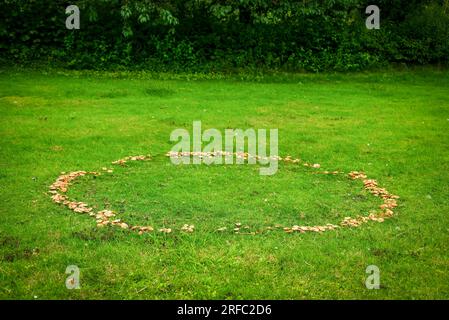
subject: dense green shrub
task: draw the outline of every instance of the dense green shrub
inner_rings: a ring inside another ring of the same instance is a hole
[[[89,0],[69,2],[58,0],[0,0],[0,56],[3,61],[21,63],[38,60],[63,63],[67,67],[81,69],[89,68],[106,69],[122,67],[162,70],[217,71],[251,68],[255,69],[300,70],[318,71],[327,70],[358,70],[393,62],[414,64],[447,63],[449,55],[449,0],[402,0],[394,1],[380,0],[376,3],[381,9],[381,30],[368,30],[365,26],[365,8],[372,2],[363,0],[312,0],[290,1],[268,0],[204,0],[200,1],[186,0],[105,0],[97,1]],[[81,11],[81,30],[67,30],[65,26],[65,7],[70,4],[77,4]]]

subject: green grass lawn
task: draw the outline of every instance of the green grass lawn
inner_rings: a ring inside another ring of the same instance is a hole
[[[430,69],[359,74],[273,76],[250,81],[235,78],[203,80],[184,78],[162,80],[139,74],[105,74],[7,69],[0,72],[0,298],[7,299],[110,299],[310,299],[325,298],[348,299],[398,299],[449,298],[449,72]],[[285,233],[280,229],[253,235],[233,234],[233,224],[239,222],[253,230],[278,223],[282,225],[336,223],[346,216],[356,216],[378,206],[380,201],[363,190],[361,181],[353,181],[344,176],[315,175],[300,165],[281,164],[275,176],[260,176],[255,165],[174,166],[164,154],[171,149],[170,134],[176,127],[191,130],[193,120],[201,120],[203,129],[250,128],[279,128],[279,155],[291,155],[312,163],[320,163],[323,170],[363,171],[392,193],[400,196],[394,217],[382,223],[370,222],[358,228],[347,228],[321,233]],[[100,170],[121,157],[151,153],[153,160],[114,168],[114,172],[97,177],[87,176],[75,181],[68,193],[76,199],[86,201],[97,209],[112,209],[129,222],[172,228],[171,234],[157,232],[141,235],[117,228],[97,228],[94,219],[73,212],[52,202],[47,190],[62,171]],[[81,290],[68,290],[65,286],[67,265],[77,265],[80,269]],[[379,266],[381,285],[380,290],[368,290],[365,285],[367,265]],[[188,234],[178,231],[184,223],[195,224],[195,232]],[[216,233],[217,228],[226,226],[229,231]]]

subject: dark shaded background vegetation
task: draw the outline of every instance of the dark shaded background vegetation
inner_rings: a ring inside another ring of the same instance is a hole
[[[303,0],[299,1],[225,0],[144,0],[140,1],[106,0],[63,1],[59,0],[0,0],[0,61],[9,64],[46,63],[77,69],[88,69],[135,68],[159,71],[226,71],[240,69],[307,71],[337,70],[343,71],[364,69],[398,63],[413,64],[447,64],[449,55],[449,0],[379,0],[375,1],[355,0]],[[69,30],[65,28],[65,7],[70,4],[77,4],[81,11],[81,30]],[[381,10],[381,30],[368,30],[365,26],[365,8],[370,4],[377,4]]]

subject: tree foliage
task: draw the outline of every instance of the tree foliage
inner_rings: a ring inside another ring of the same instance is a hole
[[[108,68],[120,66],[156,69],[187,70],[223,70],[239,68],[256,68],[317,71],[326,70],[355,70],[395,62],[422,64],[447,62],[449,55],[449,0],[378,0],[376,4],[381,8],[381,30],[368,30],[365,26],[365,8],[372,2],[363,0],[302,0],[298,1],[272,0],[82,0],[72,3],[60,0],[0,0],[0,52],[3,60],[20,62],[38,60],[60,61],[72,68]],[[70,4],[76,4],[81,10],[81,30],[67,30],[65,26],[65,8]]]

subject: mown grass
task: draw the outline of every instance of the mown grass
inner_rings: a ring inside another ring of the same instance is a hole
[[[449,200],[449,72],[433,70],[324,75],[296,75],[244,81],[236,79],[155,79],[138,73],[125,75],[7,69],[0,72],[0,200],[0,297],[6,299],[68,299],[123,298],[127,299],[210,298],[278,299],[355,298],[396,299],[449,298]],[[339,221],[341,217],[362,213],[378,205],[378,201],[362,190],[361,184],[341,177],[314,175],[302,167],[282,164],[276,176],[260,177],[256,166],[173,166],[163,155],[171,148],[170,133],[175,128],[191,128],[193,120],[201,120],[204,128],[279,128],[279,154],[299,157],[330,170],[363,170],[391,192],[401,197],[395,217],[382,223],[370,223],[358,228],[315,234],[291,234],[275,231],[252,236],[213,232],[216,228],[241,222],[255,228],[273,223],[308,224]],[[133,164],[97,178],[86,177],[73,184],[70,194],[99,208],[112,208],[132,222],[173,227],[177,231],[167,235],[156,232],[142,236],[117,229],[97,229],[92,218],[76,214],[51,202],[47,189],[61,171],[98,170],[125,156],[150,153],[155,157],[152,161]],[[381,290],[365,289],[365,268],[373,263],[381,269]],[[65,286],[67,265],[77,265],[81,271],[81,290],[68,290]],[[184,223],[195,223],[196,231],[192,234],[181,234],[178,229]]]

